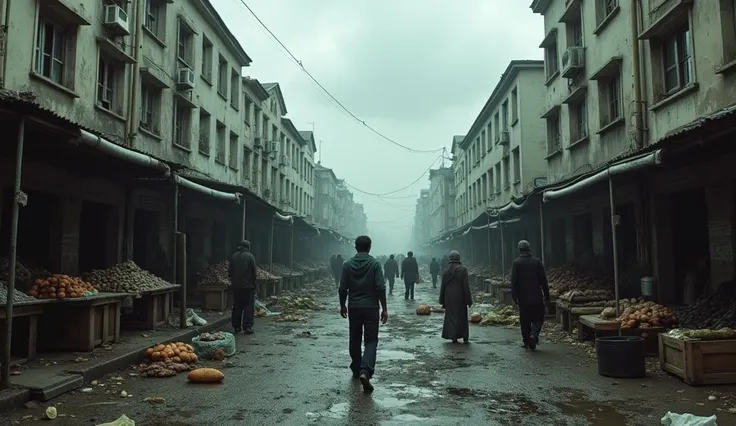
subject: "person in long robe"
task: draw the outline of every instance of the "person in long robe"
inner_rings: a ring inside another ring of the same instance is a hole
[[[460,263],[460,255],[458,251],[454,250],[450,253],[448,265],[443,272],[440,293],[439,302],[445,310],[442,338],[452,340],[453,343],[457,343],[459,339],[463,339],[464,343],[468,343],[469,337],[468,308],[472,306],[472,302],[467,269]]]

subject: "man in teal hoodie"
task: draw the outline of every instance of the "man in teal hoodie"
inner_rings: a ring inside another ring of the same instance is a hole
[[[380,320],[384,325],[388,320],[385,281],[380,263],[369,254],[372,242],[368,236],[358,236],[355,241],[355,247],[357,254],[343,264],[340,281],[339,294],[341,310],[341,317],[349,319],[349,351],[352,361],[350,367],[353,373],[353,378],[359,378],[365,392],[373,391],[373,387],[370,381],[374,373],[375,367],[379,328],[379,302],[382,309]],[[365,343],[365,351],[361,353],[363,339]]]

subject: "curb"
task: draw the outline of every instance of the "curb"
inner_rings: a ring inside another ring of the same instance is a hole
[[[0,397],[0,413],[23,406],[27,402],[33,400],[44,402],[81,387],[87,383],[119,370],[124,369],[143,360],[145,356],[145,350],[150,346],[146,345],[136,349],[122,354],[86,368],[73,368],[63,371],[72,375],[64,380],[45,388],[20,389],[16,391],[10,391]],[[187,329],[158,343],[165,344],[177,341],[188,341],[201,333],[211,331],[226,325],[231,321],[228,315],[200,327]]]

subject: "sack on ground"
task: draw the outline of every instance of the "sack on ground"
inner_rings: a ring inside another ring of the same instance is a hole
[[[223,338],[219,340],[209,341],[202,341],[199,336],[192,337],[192,345],[198,357],[206,359],[212,359],[213,352],[220,351],[227,357],[234,355],[236,352],[235,336],[231,333],[226,332],[222,332]]]
[[[713,415],[709,417],[696,416],[692,414],[681,414],[669,412],[661,419],[661,424],[667,426],[717,426],[717,417]]]

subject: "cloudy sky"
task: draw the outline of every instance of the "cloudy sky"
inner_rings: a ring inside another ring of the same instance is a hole
[[[538,46],[544,35],[542,18],[529,10],[529,0],[243,0],[320,83],[347,108],[366,123],[391,139],[417,150],[429,150],[447,147],[448,156],[452,136],[468,130],[510,59],[541,59],[542,53]],[[406,190],[384,197],[376,197],[365,193],[385,194],[409,185],[420,177],[436,160],[435,167],[440,164],[439,153],[425,154],[411,153],[386,141],[352,118],[319,89],[248,12],[241,0],[211,0],[254,62],[246,73],[264,82],[279,81],[288,107],[288,114],[299,130],[310,130],[314,121],[319,152],[316,157],[352,186],[356,201],[364,203],[376,252],[407,251],[416,200],[420,189],[428,187],[428,174]]]

